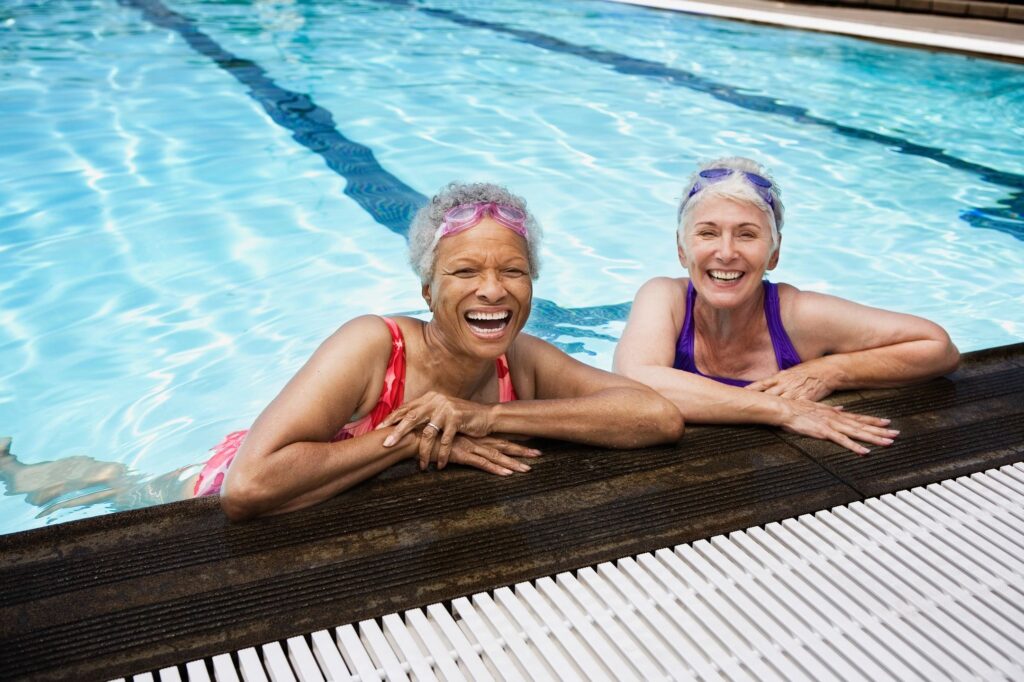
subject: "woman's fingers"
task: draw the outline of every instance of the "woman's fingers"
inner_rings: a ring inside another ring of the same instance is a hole
[[[418,444],[418,463],[420,470],[426,470],[433,457],[435,449],[435,444],[441,428],[432,421],[428,421],[427,425],[422,428]]]
[[[841,432],[834,429],[830,429],[827,438],[832,441],[860,455],[865,455],[870,452],[869,448],[857,443]]]
[[[407,404],[406,406],[400,407],[394,410],[383,419],[374,429],[382,429],[394,425],[404,417],[409,411],[409,407]]]
[[[477,446],[474,454],[484,458],[493,463],[503,468],[524,473],[530,471],[531,467],[527,464],[507,456],[496,449],[491,447],[481,446]]]
[[[829,431],[828,438],[860,455],[868,454],[869,449],[860,443],[867,443],[879,446],[891,446],[899,432],[892,429],[888,429],[865,422],[848,413],[833,412],[834,416],[828,423]]]
[[[491,445],[504,454],[519,457],[525,457],[534,458],[538,457],[542,454],[540,450],[534,448],[530,448],[520,444],[499,439],[500,443]]]
[[[842,410],[841,406],[836,406],[831,408],[836,417],[856,428],[875,435],[891,439],[896,437],[900,433],[897,429],[886,428],[891,422],[891,420],[857,413],[849,413]]]
[[[760,391],[764,391],[771,386],[778,380],[773,377],[769,377],[764,379],[752,382],[745,387],[750,390]]]
[[[785,428],[801,434],[832,441],[860,455],[865,455],[870,451],[863,443],[879,446],[890,446],[900,431],[886,428],[890,420],[852,413],[847,413],[838,407],[802,400],[791,403],[795,408],[794,418]]]
[[[453,420],[449,420],[440,435],[439,446],[437,453],[436,464],[438,469],[443,469],[448,463],[452,450],[455,439],[458,433],[457,425]]]
[[[480,438],[473,438],[474,443],[493,448],[504,454],[516,457],[528,457],[533,458],[538,457],[542,454],[540,450],[535,448],[531,448],[521,443],[498,437],[484,437]]]
[[[515,473],[511,469],[502,466],[482,456],[472,453],[468,453],[461,459],[460,463],[474,467],[493,474],[506,476]]]
[[[832,429],[841,433],[847,437],[865,443],[881,446],[887,446],[893,444],[893,439],[888,437],[875,434],[847,425],[840,425]]]
[[[451,450],[450,462],[471,466],[493,473],[503,475],[518,472],[524,473],[530,471],[530,466],[510,456],[500,450],[508,446],[516,445],[513,449],[519,451],[538,452],[501,439],[491,438],[474,438],[459,435],[456,439]]]
[[[843,414],[848,417],[868,425],[880,427],[886,427],[891,423],[891,419],[877,417],[858,413],[845,412],[842,406],[835,406],[831,408],[838,413]]]
[[[392,432],[387,436],[383,442],[383,447],[391,447],[420,425],[422,421],[416,413],[412,412],[408,412],[397,422]]]
[[[505,455],[493,448],[478,445],[470,452],[460,452],[458,456],[458,463],[473,466],[494,473],[502,474],[519,472],[524,473],[530,471],[530,467],[525,462],[521,462]]]
[[[878,445],[887,446],[892,444],[896,435],[898,435],[898,431],[873,426],[864,424],[855,420],[847,420],[834,422],[832,427],[841,431],[847,435],[860,441],[871,443]]]

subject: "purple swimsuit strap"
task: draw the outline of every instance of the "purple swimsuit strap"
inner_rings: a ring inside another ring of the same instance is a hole
[[[778,286],[765,280],[764,284],[765,292],[765,315],[771,340],[778,366],[780,371],[790,368],[801,363],[801,359],[782,323],[781,316]]]
[[[777,285],[766,280],[763,283],[765,297],[764,308],[769,333],[779,370],[787,369],[795,365],[800,364],[801,360],[782,324]],[[704,375],[696,366],[694,352],[695,330],[693,315],[697,294],[691,280],[687,288],[687,300],[683,326],[678,339],[673,367],[718,381],[731,386],[743,387],[752,382],[745,380]]]

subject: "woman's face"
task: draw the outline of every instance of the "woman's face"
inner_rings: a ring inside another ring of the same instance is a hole
[[[749,300],[760,291],[764,271],[774,268],[778,260],[778,252],[772,253],[771,226],[765,213],[754,205],[721,197],[709,196],[695,207],[692,216],[692,224],[684,236],[686,251],[679,249],[680,262],[689,270],[691,280],[702,299],[714,307],[733,308]]]
[[[486,216],[479,224],[463,232],[441,239],[437,247],[434,274],[430,284],[424,286],[423,295],[432,308],[435,322],[439,325],[446,338],[464,352],[479,357],[496,358],[506,351],[528,320],[532,299],[532,283],[525,239]]]

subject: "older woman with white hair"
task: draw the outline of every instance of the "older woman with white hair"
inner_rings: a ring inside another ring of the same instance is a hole
[[[679,260],[690,276],[681,278],[657,277],[647,282],[637,294],[614,359],[615,371],[651,386],[675,403],[688,422],[771,424],[802,435],[831,440],[861,455],[870,451],[864,444],[890,445],[898,432],[888,428],[889,420],[850,413],[816,402],[839,389],[895,387],[941,375],[957,367],[960,354],[940,326],[918,317],[868,307],[832,296],[800,290],[791,285],[770,283],[763,277],[778,264],[784,211],[777,184],[762,166],[749,159],[735,157],[716,160],[701,166],[687,184],[678,210],[677,243]]]
[[[427,323],[414,318],[365,316],[348,321],[327,339],[246,432],[235,432],[219,445],[196,482],[195,495],[220,493],[222,508],[232,520],[305,508],[332,496],[402,460],[416,458],[422,470],[432,462],[441,469],[450,461],[502,476],[530,470],[523,458],[535,457],[539,451],[511,439],[538,436],[616,448],[629,448],[679,439],[683,428],[682,418],[673,404],[642,384],[580,363],[546,342],[521,332],[530,312],[540,230],[521,199],[496,185],[451,183],[416,214],[409,231],[410,260],[422,284],[422,295],[433,315]]]

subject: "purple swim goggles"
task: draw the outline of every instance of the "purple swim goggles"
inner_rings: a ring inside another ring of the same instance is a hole
[[[762,176],[755,173],[728,168],[710,168],[699,172],[697,181],[680,207],[680,213],[688,200],[707,186],[721,181],[729,177],[736,172],[741,173],[762,199],[774,210],[775,206],[775,201],[771,191],[772,182]]]
[[[443,220],[436,233],[435,242],[444,237],[459,233],[477,225],[487,214],[497,222],[527,239],[526,216],[524,211],[513,206],[491,202],[481,203],[462,204],[449,209],[444,215]]]

